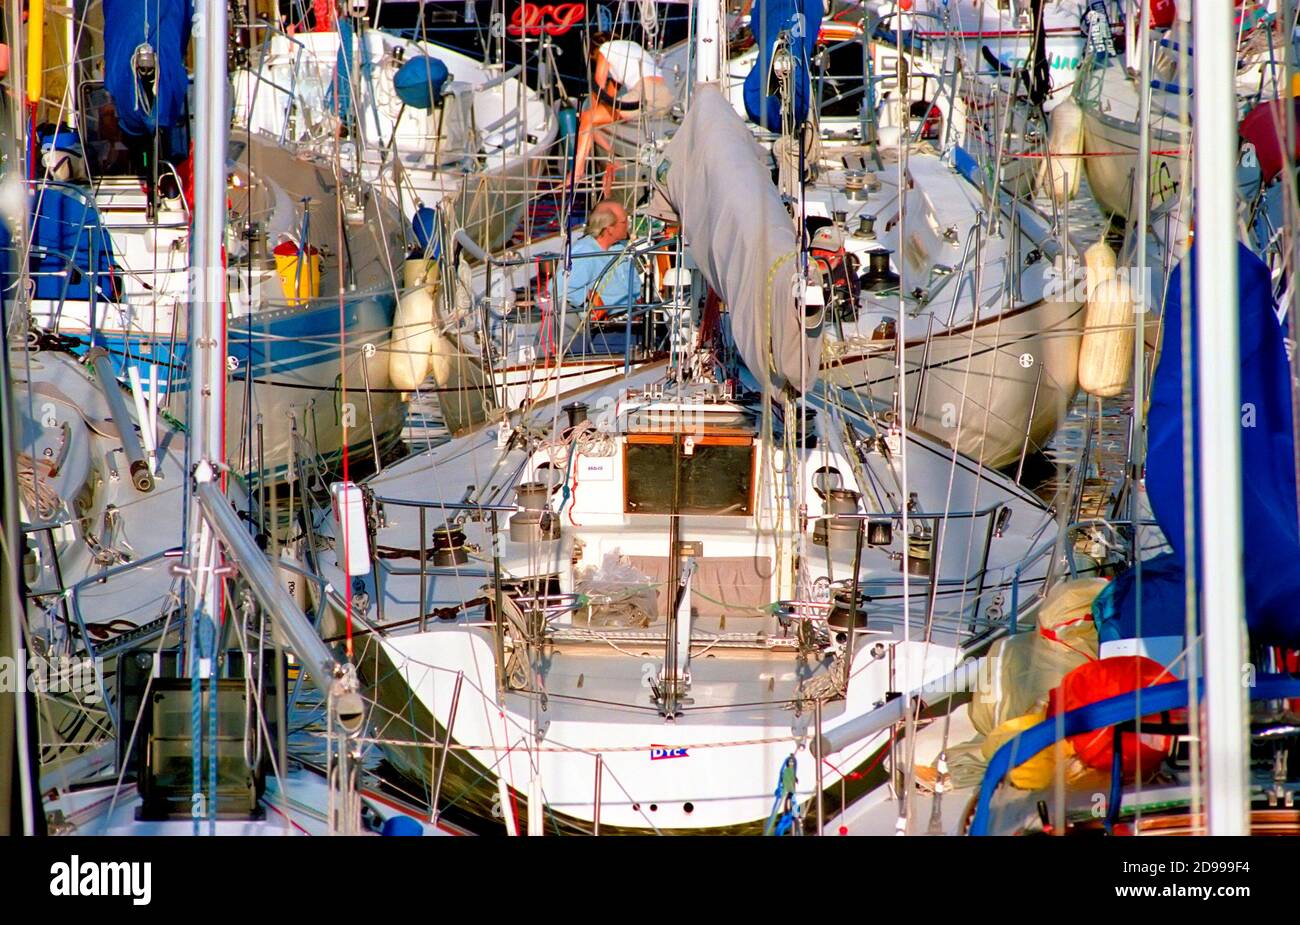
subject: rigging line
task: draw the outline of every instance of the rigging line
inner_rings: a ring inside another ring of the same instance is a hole
[[[974,324],[970,329],[967,365],[963,380],[962,399],[957,422],[957,434],[961,433],[969,386],[971,357],[974,351]],[[980,303],[978,295],[981,290],[981,279],[984,262],[978,259],[980,244],[977,234],[975,277],[972,290],[973,317],[978,318]],[[922,665],[927,661],[933,636],[935,597],[931,594],[926,623]],[[947,523],[941,533],[937,528],[933,567],[934,580],[937,581],[941,570],[942,556],[947,537]],[[950,510],[957,466],[957,441],[954,441],[944,510],[945,514]],[[908,747],[907,779],[909,792],[915,777],[915,737],[911,737]],[[980,445],[986,443],[988,428],[988,408],[992,390],[991,374],[985,404],[984,426]],[[971,508],[978,509],[978,494],[982,485],[981,472],[977,470],[975,493]],[[963,574],[969,574],[971,548],[968,537]],[[964,613],[967,585],[963,583],[958,613]],[[1017,272],[1019,268],[1008,261],[1008,277],[1004,285],[1011,286],[1010,274]],[[949,727],[948,716],[944,718],[943,747],[945,752]],[[936,791],[935,803],[936,811],[942,789]],[[920,709],[918,705],[914,722],[919,720]],[[978,598],[973,602],[977,612],[980,603]],[[997,325],[999,329],[1003,313],[999,313]],[[982,470],[982,453],[978,461],[978,468]],[[1018,228],[1013,227],[1012,237],[1019,233]],[[969,534],[975,533],[973,520]],[[956,653],[959,662],[961,653]],[[937,786],[942,788],[942,779]],[[999,339],[995,333],[995,342]]]
[[[911,648],[909,537],[909,490],[907,458],[908,438],[905,328],[907,317],[903,288],[900,281],[898,297],[896,353],[898,380],[896,388],[897,423],[900,435],[899,465],[902,497],[900,506],[902,542],[903,637],[906,650]],[[909,149],[905,143],[907,120],[907,86],[900,77],[899,124],[905,129],[899,133],[897,170],[898,220],[898,241],[906,241],[906,222],[908,201],[906,180]],[[898,792],[900,830],[905,832],[910,815],[910,793]],[[902,690],[911,690],[910,660],[906,660],[900,686]],[[896,24],[896,48],[903,49],[903,26],[901,16]],[[905,729],[908,739],[913,738],[914,719],[908,710]],[[897,781],[898,769],[891,766],[891,784]]]
[[[1015,284],[1011,274],[1018,271],[1018,267],[1014,266],[1008,261],[1009,272],[1003,284],[1004,294],[1009,304],[1014,297],[1014,288]],[[978,496],[983,484],[982,473],[983,465],[982,456],[977,462],[978,469],[976,478],[974,507],[978,509]],[[909,743],[908,777],[909,783],[915,774],[914,758],[915,750],[915,741]],[[966,548],[966,560],[964,572],[969,574],[971,546],[968,544]],[[986,407],[991,399],[991,395],[993,382],[990,376],[986,397]],[[1013,220],[1012,235],[1014,241],[1020,232],[1017,222]],[[981,442],[987,439],[988,419],[986,414]],[[931,630],[927,627],[926,649],[928,650]],[[1000,312],[996,325],[1000,332],[1002,316]],[[964,586],[961,593],[964,608],[966,590]],[[979,599],[974,600],[974,606],[978,609]],[[954,449],[953,465],[955,469],[956,462]],[[919,718],[919,709],[916,716]],[[963,398],[963,411],[965,402]],[[951,479],[949,489],[951,492]]]
[[[338,286],[339,358],[341,369],[339,377],[340,407],[347,408],[347,362],[346,351],[347,329],[344,263],[345,256],[342,205],[343,170],[341,163],[341,146],[337,132],[333,140],[331,162],[334,184],[334,201]],[[345,651],[347,659],[351,661],[354,655],[353,636],[353,586],[346,554],[344,560],[344,576],[346,612],[344,616],[346,636]],[[340,418],[343,481],[350,484],[349,439],[349,415]],[[341,121],[342,115],[339,93],[341,75],[336,67],[333,73],[333,103],[336,115]],[[344,535],[349,536],[349,505],[342,503],[340,513]],[[310,242],[304,239],[300,244],[299,261],[307,260],[310,253]],[[340,44],[345,39],[340,29],[338,33]]]
[[[1185,636],[1191,649],[1188,662],[1195,669],[1188,672],[1189,702],[1197,702],[1205,656],[1198,631],[1199,609],[1197,563],[1198,559],[1193,510],[1195,483],[1193,475],[1194,462],[1191,437],[1194,415],[1192,396],[1191,302],[1192,276],[1190,260],[1182,259],[1176,269],[1181,275],[1180,337],[1181,355],[1180,377],[1183,384],[1180,413],[1183,436],[1181,451],[1183,471],[1184,527],[1184,548],[1192,554],[1186,555],[1184,592]],[[1179,118],[1182,123],[1190,118],[1190,97],[1187,78],[1190,61],[1188,46],[1192,24],[1178,17]],[[1203,771],[1200,745],[1190,750],[1191,815],[1193,819],[1201,818]],[[1180,164],[1179,200],[1181,214],[1191,215],[1191,159],[1183,159]],[[1189,732],[1193,741],[1199,743],[1202,737],[1200,710],[1189,710]]]

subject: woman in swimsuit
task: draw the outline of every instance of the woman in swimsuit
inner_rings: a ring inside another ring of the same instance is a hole
[[[595,68],[594,79],[596,89],[579,119],[574,175],[575,185],[582,180],[595,143],[607,151],[611,149],[610,141],[597,135],[596,129],[619,121],[632,120],[643,114],[653,118],[666,115],[672,106],[672,96],[654,59],[638,43],[622,40],[601,42],[593,55]],[[607,170],[604,186],[606,196],[612,183],[612,174]]]

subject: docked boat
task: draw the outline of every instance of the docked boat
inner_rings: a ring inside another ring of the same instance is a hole
[[[247,66],[233,74],[236,123],[289,149],[333,159],[413,218],[423,208],[444,208],[453,228],[464,228],[481,247],[496,248],[507,242],[520,224],[558,132],[557,116],[541,95],[523,82],[522,67],[488,65],[439,44],[398,37],[369,27],[365,18],[348,17],[315,31],[288,35],[275,31],[259,43]]]
[[[983,176],[971,157],[958,147],[952,165],[923,145],[909,152],[905,161],[906,196],[898,200],[898,153],[881,151],[886,169],[876,170],[869,148],[829,148],[819,179],[805,191],[806,222],[824,269],[830,329],[822,365],[826,380],[879,407],[899,407],[897,349],[905,349],[906,383],[900,410],[915,427],[992,466],[1008,466],[1041,449],[1057,430],[1076,391],[1085,305],[1073,281],[1077,259],[1070,244],[1054,236],[1051,223],[1028,205],[995,192],[991,201],[976,184]]]
[[[792,811],[817,796],[837,801],[841,784],[874,765],[891,734],[888,721],[819,763],[799,743],[862,720],[897,690],[910,692],[950,674],[964,653],[1001,633],[1011,612],[1035,606],[1055,550],[1056,522],[1044,505],[1006,478],[960,459],[925,437],[892,431],[815,383],[821,326],[794,297],[793,226],[772,186],[756,197],[765,168],[756,153],[726,166],[678,157],[690,148],[688,128],[667,148],[666,191],[700,272],[728,306],[704,313],[700,346],[670,366],[647,366],[618,382],[590,389],[558,419],[548,409],[527,410],[391,466],[362,486],[336,486],[337,510],[318,522],[318,535],[335,537],[320,559],[325,578],[338,592],[326,599],[334,634],[351,631],[367,691],[376,701],[373,739],[393,766],[432,789],[435,811],[463,811],[485,826],[537,832],[752,832],[794,826]],[[732,110],[716,89],[698,87],[699,120]],[[741,230],[729,221],[740,188],[759,217]],[[718,373],[728,355],[742,358],[743,371]],[[747,130],[733,117],[734,133],[752,146]]]
[[[226,445],[239,470],[267,482],[283,479],[298,455],[336,466],[345,454],[379,456],[399,438],[403,411],[402,395],[389,387],[387,362],[407,227],[395,208],[318,158],[291,153],[266,138],[233,139],[227,154],[228,241],[226,251],[228,372],[237,385],[227,393]],[[145,107],[146,102],[122,96],[143,64],[120,50],[138,40],[148,49],[182,38],[175,12],[146,16],[143,3],[129,21],[108,23],[110,65],[107,83],[77,68],[76,128],[63,124],[44,131],[33,143],[46,169],[31,185],[30,314],[34,327],[74,341],[82,352],[97,344],[107,348],[118,377],[152,386],[160,408],[183,419],[187,389],[191,214],[187,160],[157,160],[145,151],[188,129],[188,116],[180,106],[170,124],[153,125],[146,134],[126,134],[123,107]],[[161,64],[160,88],[189,81],[178,60]],[[187,158],[187,145],[171,140],[178,157]],[[95,4],[84,15],[93,20],[102,14]],[[166,114],[156,101],[150,117]]]
[[[167,637],[174,641],[180,630],[180,582],[172,569],[174,552],[183,544],[186,439],[183,430],[156,409],[137,404],[118,382],[102,349],[82,364],[64,348],[11,351],[12,382],[22,427],[14,471],[23,515],[26,638],[31,655],[48,668],[49,692],[38,720],[46,746],[41,763],[44,774],[95,754],[111,764],[114,748],[100,749],[117,722],[111,705],[116,694],[118,656]],[[240,485],[233,481],[231,498],[248,514]]]
[[[1090,189],[1100,206],[1110,214],[1127,217],[1134,214],[1133,198],[1140,140],[1139,121],[1140,100],[1135,78],[1115,61],[1088,58],[1075,89],[1077,100],[1083,114],[1083,138],[1084,166]],[[1180,100],[1178,92],[1157,81],[1150,94],[1151,149],[1152,153],[1150,189],[1153,207],[1173,198],[1183,177],[1185,154],[1190,148],[1191,127],[1184,117],[1191,109]]]
[[[1111,214],[1131,218],[1136,214],[1136,173],[1141,134],[1141,76],[1134,72],[1135,58],[1090,54],[1084,62],[1073,93],[1083,115],[1083,160],[1090,188],[1100,205]],[[1190,171],[1189,157],[1192,138],[1191,111],[1194,88],[1190,83],[1191,51],[1179,49],[1177,28],[1152,34],[1149,82],[1151,159],[1149,189],[1153,209],[1173,199]],[[1246,109],[1265,101],[1290,95],[1283,86],[1277,47],[1285,39],[1279,23],[1258,7],[1244,7],[1238,25],[1235,94],[1239,108]],[[1184,84],[1178,77],[1183,56],[1187,62]]]
[[[543,422],[491,427],[390,468],[368,485],[386,524],[374,536],[375,568],[353,581],[353,613],[367,688],[377,703],[374,737],[391,764],[419,782],[441,784],[444,804],[514,829],[512,800],[527,800],[530,817],[548,831],[760,831],[787,755],[797,767],[792,797],[802,805],[815,795],[816,763],[797,747],[819,708],[827,731],[874,710],[889,690],[910,689],[949,674],[965,650],[997,632],[1009,607],[1030,605],[1041,586],[1056,528],[1049,512],[1006,480],[959,465],[952,496],[946,495],[949,454],[931,442],[911,436],[907,447],[820,398],[797,458],[809,514],[802,526],[768,460],[786,436],[762,437],[757,409],[707,382],[677,384],[643,372],[616,389],[583,396],[590,407],[618,408],[618,423],[610,434],[578,425],[551,432]],[[888,732],[827,759],[846,776],[870,766]],[[903,500],[896,487],[901,452],[919,489]],[[475,486],[469,498],[430,490],[431,482]],[[832,800],[843,777],[828,772],[822,788]],[[541,425],[541,446],[514,446]],[[331,581],[348,587],[345,571],[326,568]],[[825,519],[836,509],[857,515],[846,522]],[[795,562],[794,549],[805,544],[810,556]],[[862,539],[867,520],[878,547]]]
[[[754,131],[770,154],[784,192],[798,210],[820,268],[828,321],[823,373],[828,383],[853,391],[859,400],[878,408],[896,405],[899,346],[906,354],[905,412],[913,426],[992,466],[1012,465],[1041,449],[1057,429],[1076,390],[1084,308],[1076,253],[1057,225],[1014,194],[1036,174],[1040,162],[1007,158],[1007,172],[991,174],[988,158],[954,138],[943,154],[919,140],[925,125],[917,125],[916,141],[863,143],[859,117],[841,114],[820,117],[817,137]],[[621,141],[628,156],[649,142],[636,132],[653,130],[671,138],[685,129],[676,125],[644,126],[627,121],[609,129],[616,151]],[[735,61],[720,81],[733,108],[755,115],[756,102],[736,76]],[[717,111],[694,143],[724,161],[735,154],[718,144],[711,128],[732,114]],[[905,143],[907,196],[898,201],[899,142]],[[778,96],[763,97],[763,106],[782,106]],[[906,124],[910,116],[895,112],[894,125]],[[898,108],[881,100],[882,115]],[[650,169],[636,166],[648,184]],[[663,73],[684,73],[663,63]]]
[[[888,0],[862,5],[877,18],[876,40],[894,44],[896,52],[899,34],[914,74],[942,83],[960,61],[964,80],[999,80],[1020,77],[1022,92],[1028,91],[1041,31],[1042,61],[1051,83],[1041,105],[1049,112],[1068,95],[1083,60],[1089,23],[1084,19],[1089,5],[1079,0],[1049,0],[1009,5],[990,0],[955,5],[927,0],[906,6]],[[1100,27],[1108,34],[1112,26],[1108,18]]]

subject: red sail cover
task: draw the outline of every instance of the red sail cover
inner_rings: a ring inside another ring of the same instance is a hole
[[[1239,133],[1242,140],[1253,145],[1261,172],[1262,182],[1269,183],[1276,177],[1286,163],[1284,114],[1282,110],[1284,100],[1274,99],[1256,106],[1239,124]],[[1300,157],[1300,128],[1297,127],[1293,159]],[[1300,100],[1292,100],[1297,125],[1300,125]]]
[[[1120,656],[1088,662],[1069,672],[1049,697],[1048,717],[1139,689],[1178,680],[1156,661],[1142,656]],[[1123,775],[1132,778],[1140,767],[1145,778],[1156,771],[1172,744],[1170,736],[1143,734],[1139,738],[1135,733],[1125,732],[1121,740]],[[1071,737],[1070,741],[1078,758],[1091,768],[1109,772],[1112,766],[1113,752],[1113,731],[1109,727]],[[1150,716],[1143,721],[1160,722],[1160,716]]]

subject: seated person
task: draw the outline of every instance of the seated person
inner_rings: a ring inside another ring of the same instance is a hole
[[[642,113],[654,119],[666,115],[672,107],[673,98],[654,59],[638,44],[629,40],[604,41],[594,53],[594,82],[596,87],[589,104],[580,115],[575,156],[574,177],[575,184],[581,181],[585,173],[586,162],[598,142],[605,151],[611,149],[608,140],[596,136],[596,128],[619,121],[636,120]],[[605,195],[609,193],[612,176],[607,173],[605,180]]]
[[[588,215],[584,235],[574,242],[571,250],[572,262],[568,280],[567,300],[571,305],[581,310],[591,307],[593,320],[604,320],[609,309],[617,307],[630,307],[639,301],[642,285],[641,278],[631,261],[622,256],[624,248],[616,246],[629,237],[629,220],[625,208],[618,202],[603,200]]]

